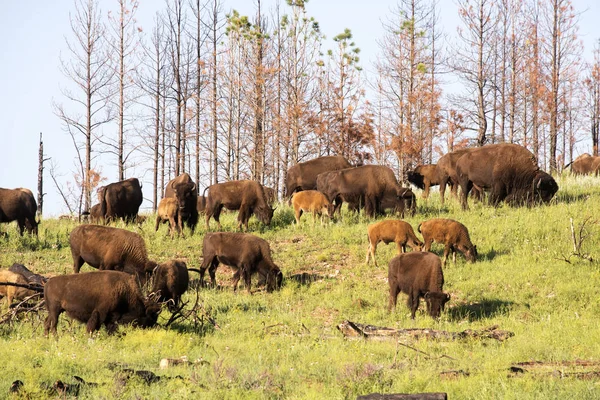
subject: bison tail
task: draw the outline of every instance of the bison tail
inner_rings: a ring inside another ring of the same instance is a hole
[[[187,268],[188,271],[195,272],[201,274],[202,272],[201,270],[194,268]]]
[[[421,233],[423,233],[421,231],[421,227],[422,223],[419,223],[418,227],[417,228],[418,232]]]

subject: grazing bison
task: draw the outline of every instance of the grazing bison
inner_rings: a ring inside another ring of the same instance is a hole
[[[490,145],[473,149],[458,159],[456,163],[456,168],[460,186],[462,191],[461,196],[461,204],[463,209],[468,209],[467,197],[471,189],[475,186],[485,190],[490,190],[489,202],[495,206],[508,198],[512,204],[530,204],[540,201],[549,202],[559,188],[552,177],[539,169],[534,155],[524,147],[514,144],[504,143]]]
[[[284,197],[291,197],[294,192],[304,190],[313,190],[317,189],[317,176],[323,172],[340,170],[353,167],[343,156],[323,156],[304,162],[299,163],[288,169],[285,181],[285,190]]]
[[[253,212],[260,221],[266,225],[270,225],[274,210],[269,205],[263,187],[260,183],[249,180],[238,180],[218,184],[214,184],[207,188],[208,192],[206,203],[206,213],[205,218],[207,230],[209,227],[209,222],[210,218],[214,218],[218,225],[218,229],[221,230],[221,225],[219,220],[221,211],[224,207],[229,210],[239,210],[238,217],[238,228],[244,227],[248,231],[248,222]]]
[[[446,154],[441,157],[436,164],[438,175],[438,183],[440,187],[440,194],[441,204],[444,206],[446,185],[450,185],[452,194],[456,197],[459,185],[458,182],[458,177],[456,169],[456,163],[458,159],[472,150],[470,147],[465,149],[460,149]]]
[[[373,217],[378,213],[382,213],[381,202],[387,191],[395,192],[397,197],[404,196],[406,189],[399,185],[393,171],[388,167],[376,165],[366,165],[358,167],[331,172],[323,178],[319,180],[320,185],[318,190],[324,193],[331,203],[330,208],[330,215],[333,215],[334,207],[334,203],[344,198],[364,198],[365,212],[369,217]]]
[[[158,265],[155,271],[153,278],[154,281],[152,291],[158,295],[158,301],[163,302],[170,301],[169,306],[172,311],[176,309],[179,304],[182,295],[187,291],[189,283],[189,277],[187,267],[185,261],[172,260]]]
[[[23,300],[27,297],[34,295],[36,292],[30,289],[14,286],[4,285],[0,285],[0,296],[7,299],[7,305],[10,306],[13,299]],[[5,269],[0,269],[0,282],[9,283],[13,283],[25,285],[29,283],[26,278],[22,275]]]
[[[438,318],[446,303],[451,297],[447,294],[442,292],[443,288],[444,280],[441,263],[439,257],[432,253],[426,252],[413,252],[401,254],[395,257],[389,262],[388,271],[389,295],[388,312],[396,307],[398,293],[402,292],[408,295],[408,299],[407,304],[411,311],[411,318],[414,319],[416,311],[419,307],[419,303],[421,296],[425,299],[427,306],[427,311],[430,316],[434,318]]]
[[[296,222],[298,225],[300,222],[300,218],[303,212],[312,212],[313,216],[313,223],[315,220],[317,215],[322,218],[323,211],[330,217],[329,210],[329,202],[325,196],[325,195],[318,191],[314,190],[304,190],[293,194],[292,199],[292,203],[294,210]]]
[[[418,225],[418,231],[423,235],[424,241],[423,251],[430,251],[432,242],[441,243],[445,245],[443,260],[443,264],[446,265],[448,255],[452,251],[454,264],[456,261],[456,252],[457,250],[464,254],[465,258],[470,262],[475,262],[478,256],[477,249],[472,243],[469,234],[468,229],[460,222],[450,219],[431,219]]]
[[[82,265],[86,263],[95,268],[102,270],[119,270],[137,276],[142,284],[146,282],[157,264],[148,259],[144,240],[139,234],[123,229],[103,226],[102,225],[79,225],[71,232],[69,240],[74,266],[74,273],[78,273]]]
[[[183,222],[191,229],[193,235],[198,221],[198,195],[196,183],[191,178],[189,174],[184,173],[169,181],[165,190],[165,198],[174,198],[177,200],[178,208],[178,223],[181,228],[183,228]]]
[[[0,223],[7,222],[17,221],[20,235],[22,236],[25,228],[29,234],[38,234],[38,221],[36,220],[37,204],[33,196],[32,192],[28,189],[23,188],[11,189],[0,188]]]
[[[258,272],[266,282],[266,289],[270,292],[281,287],[283,275],[278,266],[272,261],[270,247],[267,241],[254,235],[242,233],[234,233],[219,232],[206,234],[203,241],[203,259],[200,269],[200,277],[202,281],[207,267],[213,286],[216,286],[216,280],[215,273],[219,263],[225,264],[238,270],[234,276],[233,282],[235,292],[241,275],[244,279],[247,291],[251,294],[251,275]]]
[[[439,176],[438,169],[436,164],[432,164],[428,165],[419,165],[412,171],[408,171],[407,175],[408,181],[423,191],[422,196],[424,199],[428,199],[430,188],[431,186],[435,186],[440,184],[439,180]]]
[[[127,222],[135,222],[138,214],[139,208],[143,200],[143,195],[141,186],[137,178],[130,178],[122,181],[112,183],[98,189],[98,195],[100,203],[100,213],[102,217],[107,223],[120,218]]]
[[[161,222],[169,222],[169,230],[171,237],[174,237],[176,231],[179,236],[182,232],[183,228],[182,221],[179,217],[179,209],[177,199],[173,198],[168,198],[166,197],[160,200],[157,212],[155,227],[155,231],[158,231],[159,226]]]
[[[600,157],[594,156],[587,153],[584,153],[576,158],[571,164],[571,170],[572,174],[576,175],[586,175],[591,174],[596,172],[596,168],[600,163]]]
[[[382,214],[388,211],[404,219],[407,209],[410,214],[414,216],[416,212],[416,197],[412,191],[408,188],[404,188],[399,197],[396,189],[392,189],[386,190],[380,204]],[[340,212],[341,205],[346,201],[348,204],[348,210],[352,212],[358,212],[364,208],[364,196],[354,195],[340,195],[341,201],[338,201],[334,206],[334,211]]]
[[[198,214],[205,214],[206,202],[206,198],[205,196],[201,196],[199,195],[197,199],[197,210]]]
[[[366,262],[368,265],[371,255],[377,268],[378,266],[375,255],[378,243],[383,241],[386,244],[393,242],[397,245],[398,254],[405,253],[407,244],[415,251],[420,251],[423,244],[416,236],[412,227],[409,223],[399,220],[385,220],[368,226],[367,231],[369,245],[367,251]]]
[[[270,207],[274,207],[273,206],[277,200],[277,193],[275,189],[270,187],[264,186],[263,187],[268,204]]]
[[[143,328],[155,326],[161,307],[156,303],[143,298],[141,290],[134,277],[125,273],[117,271],[98,271],[87,273],[57,276],[49,279],[44,288],[45,305],[48,313],[45,323],[45,336],[50,331],[55,335],[59,316],[64,311],[72,318],[87,324],[87,332],[91,334],[104,324],[109,334],[114,333],[117,328],[118,324],[133,324]]]

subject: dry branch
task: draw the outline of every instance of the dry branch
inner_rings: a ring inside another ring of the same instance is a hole
[[[355,338],[360,337],[379,340],[398,338],[406,338],[416,340],[422,338],[426,339],[445,340],[454,340],[466,338],[487,339],[494,339],[499,341],[503,341],[513,336],[513,332],[501,330],[496,325],[480,330],[467,330],[460,332],[451,332],[438,330],[417,328],[399,329],[380,327],[351,322],[346,320],[337,326],[344,336],[348,338]]]

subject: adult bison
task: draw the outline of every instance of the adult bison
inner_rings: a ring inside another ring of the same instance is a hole
[[[436,165],[438,176],[438,181],[440,194],[441,204],[444,205],[445,197],[445,190],[447,185],[450,185],[452,193],[456,198],[459,186],[458,181],[458,177],[456,169],[456,163],[458,159],[472,150],[471,148],[466,148],[453,151],[441,156]]]
[[[425,199],[427,199],[429,195],[430,187],[433,186],[439,185],[439,176],[438,169],[436,164],[429,164],[427,165],[419,165],[413,170],[407,172],[407,177],[409,182],[414,185],[419,189],[423,190],[422,197]]]
[[[152,292],[156,294],[158,302],[169,302],[168,306],[171,311],[176,310],[179,305],[182,296],[188,288],[189,282],[189,276],[187,267],[185,262],[180,260],[172,260],[161,264],[157,267],[153,277],[153,285]]]
[[[210,218],[214,218],[218,225],[218,229],[221,230],[221,225],[219,220],[221,211],[224,207],[229,210],[239,210],[238,217],[238,228],[244,227],[248,231],[248,222],[253,212],[260,221],[266,225],[270,225],[274,210],[269,205],[268,200],[262,185],[260,183],[250,180],[238,180],[210,185],[207,189],[209,194],[206,197],[206,213],[205,217],[207,230],[209,227],[209,222]]]
[[[143,298],[141,290],[134,277],[119,271],[98,271],[81,274],[63,275],[55,277],[49,279],[44,288],[44,294],[45,304],[48,314],[44,324],[46,336],[50,331],[55,335],[59,316],[64,310],[70,317],[87,324],[87,332],[91,334],[104,324],[109,334],[114,333],[117,328],[118,324],[133,324],[143,328],[155,326],[160,310],[160,306],[154,302]]]
[[[575,175],[585,175],[595,173],[595,169],[600,161],[600,157],[594,156],[587,153],[584,153],[576,158],[571,164],[571,172]]]
[[[558,189],[558,185],[550,175],[539,169],[534,155],[522,146],[508,143],[489,145],[473,149],[458,159],[456,163],[456,169],[461,190],[461,204],[463,209],[468,209],[467,199],[470,191],[474,186],[490,191],[489,202],[495,206],[505,200],[514,205],[531,204],[538,201],[549,202]]]
[[[148,259],[144,240],[139,234],[123,229],[97,225],[80,225],[71,232],[69,240],[73,261],[73,267],[74,273],[78,273],[82,265],[86,263],[95,268],[102,270],[119,270],[137,276],[143,285],[149,278],[157,264]]]
[[[190,228],[193,234],[198,221],[198,195],[196,183],[191,178],[189,174],[184,173],[169,181],[165,190],[165,198],[173,198],[177,199],[178,211],[177,215],[178,219],[178,224],[181,228],[184,223]]]
[[[324,193],[331,202],[330,209],[330,215],[333,215],[334,201],[338,202],[339,199],[350,198],[355,198],[364,199],[365,212],[370,217],[382,212],[381,203],[387,191],[391,191],[395,192],[397,197],[402,197],[405,193],[406,189],[400,186],[392,170],[388,167],[377,165],[364,165],[359,167],[345,169],[329,173],[325,179],[318,180],[321,185],[317,189]]]
[[[26,228],[28,233],[37,235],[38,231],[38,222],[36,219],[37,204],[33,196],[32,192],[28,189],[23,188],[11,189],[0,188],[0,223],[17,221],[20,235],[22,236]]]
[[[304,162],[299,163],[288,169],[285,181],[285,190],[284,197],[290,198],[294,192],[304,190],[317,190],[317,176],[323,172],[340,170],[353,167],[343,156],[324,156]]]
[[[136,222],[139,208],[143,200],[142,188],[137,178],[131,178],[121,181],[112,183],[98,189],[98,195],[100,203],[100,214],[106,223],[120,218],[127,222]]]

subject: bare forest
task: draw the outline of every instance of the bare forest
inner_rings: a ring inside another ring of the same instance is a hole
[[[93,0],[76,0],[67,40],[69,53],[62,55],[61,69],[69,82],[53,106],[76,150],[77,162],[71,183],[59,189],[66,205],[73,212],[90,209],[96,188],[104,182],[127,179],[134,174],[152,185],[145,192],[155,211],[167,181],[186,171],[203,188],[218,182],[249,178],[282,192],[287,169],[298,162],[325,155],[344,155],[352,164],[373,163],[390,166],[403,181],[405,172],[418,164],[435,162],[444,153],[461,148],[501,142],[517,143],[534,152],[543,168],[558,172],[585,148],[598,155],[598,133],[600,125],[600,46],[594,49],[592,59],[583,59],[584,49],[578,34],[578,13],[569,0],[456,0],[461,25],[446,33],[439,22],[440,6],[437,0],[398,0],[387,16],[381,16],[385,34],[377,40],[379,56],[373,66],[363,64],[350,27],[332,38],[325,38],[306,0],[288,0],[276,6],[255,0],[254,14],[245,16],[229,7],[226,0],[166,0],[156,13],[153,26],[139,26],[136,19],[137,0],[116,0],[110,3]],[[105,165],[115,166],[116,176],[105,176]]]

